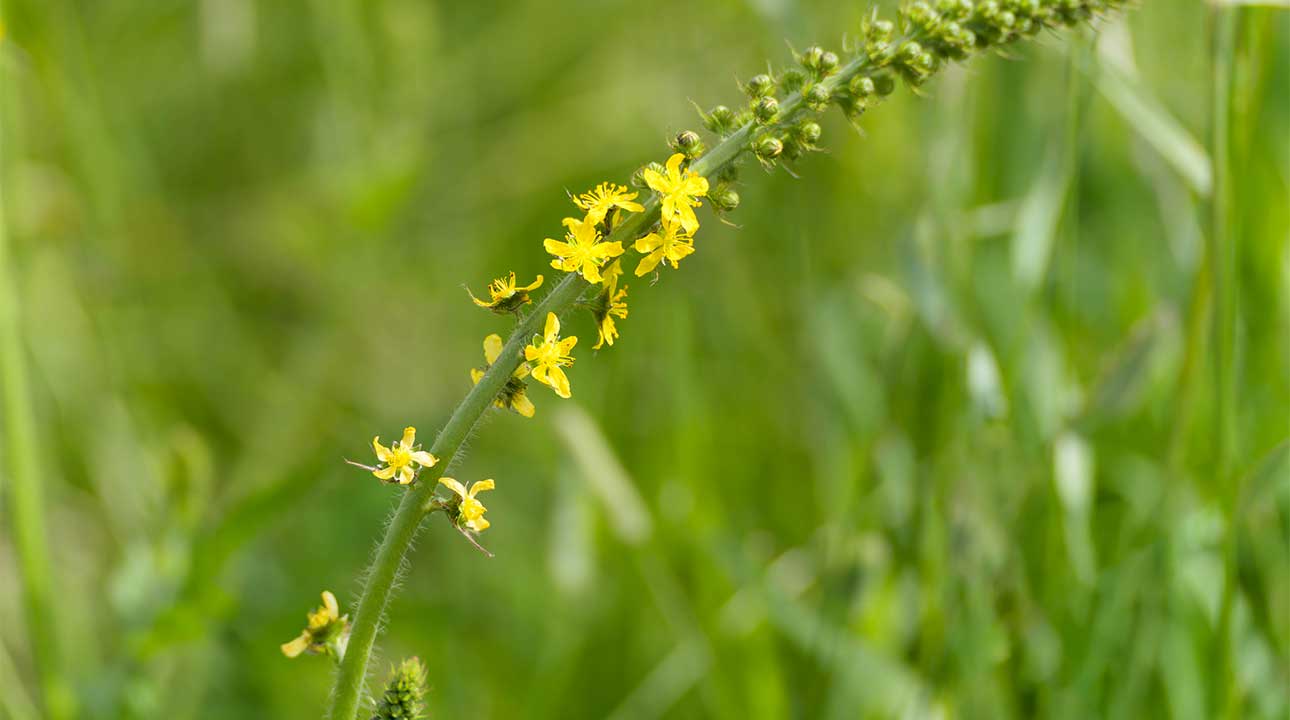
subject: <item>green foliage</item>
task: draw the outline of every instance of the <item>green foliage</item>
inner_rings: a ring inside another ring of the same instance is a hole
[[[1287,274],[1290,30],[1283,10],[1235,8],[1226,159],[1213,156],[1211,13],[1200,3],[1148,2],[1084,40],[1046,35],[962,70],[944,68],[912,98],[884,71],[846,89],[863,137],[834,116],[820,121],[824,153],[802,154],[795,178],[745,167],[728,227],[709,218],[688,266],[633,307],[617,344],[574,366],[575,400],[546,397],[533,421],[496,411],[479,428],[457,477],[497,477],[486,560],[444,523],[431,523],[389,608],[382,657],[434,657],[432,717],[603,718],[1098,717],[1282,717],[1290,705],[1290,475],[1285,447],[1290,403],[1290,289]],[[482,337],[499,326],[464,293],[513,268],[530,277],[567,206],[559,190],[627,176],[694,121],[685,99],[729,106],[704,127],[728,133],[751,106],[730,84],[786,57],[783,43],[866,36],[867,3],[516,2],[435,4],[414,0],[318,2],[5,0],[3,199],[25,346],[63,669],[85,718],[318,718],[331,680],[327,658],[284,659],[276,646],[299,629],[301,605],[331,587],[347,612],[394,491],[339,461],[366,453],[371,435],[412,422],[431,433],[467,391]],[[0,713],[28,717],[38,675],[13,561],[11,477],[0,480],[0,686]],[[1228,256],[1206,252],[1215,189],[1229,199]],[[1228,313],[1222,414],[1212,303]],[[813,82],[801,66],[771,75],[772,92]],[[570,330],[594,338],[590,317],[571,317]]]

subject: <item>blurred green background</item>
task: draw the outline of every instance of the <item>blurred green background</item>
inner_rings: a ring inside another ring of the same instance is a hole
[[[655,286],[634,279],[619,344],[596,353],[587,316],[568,324],[581,337],[570,402],[534,385],[537,418],[490,414],[452,475],[468,481],[492,476],[488,561],[434,516],[411,556],[373,668],[416,653],[430,666],[432,718],[1286,718],[1290,699],[1290,12],[1157,0],[1090,31],[1053,35],[945,72],[918,97],[904,91],[865,118],[863,137],[833,112],[819,153],[786,174],[746,166],[733,228],[705,213],[696,254]],[[691,104],[736,103],[736,83],[807,45],[857,33],[868,5],[824,0],[426,2],[422,0],[3,0],[3,372],[5,469],[0,487],[0,716],[42,717],[36,646],[44,646],[81,718],[319,718],[332,681],[327,659],[279,654],[326,588],[351,612],[363,568],[398,492],[341,463],[414,423],[427,442],[468,388],[484,334],[508,329],[466,297],[506,271],[553,276],[540,245],[573,210],[565,196],[665,157],[668,136],[698,124]],[[47,541],[49,594],[27,613],[17,536]]]

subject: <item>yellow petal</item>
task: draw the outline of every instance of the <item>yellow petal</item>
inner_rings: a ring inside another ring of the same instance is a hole
[[[647,168],[642,174],[643,178],[648,186],[653,190],[660,192],[664,192],[665,178],[655,170]]]
[[[527,363],[521,363],[516,369],[512,376],[518,379],[522,379],[528,376],[530,369]]]
[[[467,497],[466,488],[459,482],[453,478],[447,477],[441,477],[438,482],[447,487],[463,499]]]
[[[550,385],[557,395],[563,398],[567,399],[571,397],[571,390],[568,378],[564,371],[558,367],[551,367],[549,375]]]
[[[493,479],[485,479],[474,483],[469,489],[468,496],[473,497],[480,492],[492,490],[496,487]]]
[[[524,351],[526,360],[530,361],[534,361],[540,356],[541,352],[539,348],[531,344],[526,346]]]
[[[677,212],[680,217],[680,223],[685,232],[692,234],[699,228],[699,223],[692,207],[687,204],[681,204],[676,207]]]
[[[587,260],[582,264],[581,273],[588,282],[593,284],[601,282],[602,278],[600,274],[598,265],[593,260]]]
[[[475,519],[471,520],[466,523],[467,527],[477,532],[480,532],[487,529],[491,524],[486,518],[480,517]]]
[[[410,484],[415,478],[415,474],[410,464],[402,467],[399,471],[399,484],[404,485]]]
[[[557,315],[552,312],[548,312],[545,324],[544,333],[545,338],[549,341],[558,337],[560,329],[560,321]]]
[[[477,385],[483,377],[485,373],[481,370],[477,368],[472,368],[470,371],[470,375],[474,384]]]
[[[372,442],[373,448],[377,457],[380,462],[388,462],[391,456],[390,450],[386,448],[379,443],[379,436],[375,436]]]
[[[392,466],[387,466],[387,467],[374,470],[373,473],[376,477],[382,480],[390,480],[394,476],[396,469]]]
[[[596,246],[596,253],[599,257],[610,258],[623,254],[624,250],[621,241],[616,241],[611,243],[601,243]]]
[[[639,213],[643,211],[644,207],[640,204],[627,199],[623,199],[616,203],[618,207],[626,211]],[[637,197],[635,193],[631,194],[632,198]]]
[[[571,350],[576,346],[578,339],[576,336],[571,336],[561,340],[558,344],[557,347],[561,355],[568,355]]]
[[[662,244],[662,239],[657,233],[649,233],[649,234],[636,240],[634,244],[634,248],[637,252],[644,253],[650,252]]]
[[[337,601],[334,595],[329,591],[322,591],[321,596],[323,601],[323,605],[330,620],[336,620],[339,616],[339,610]]]
[[[670,179],[680,178],[680,165],[683,161],[685,157],[682,153],[675,153],[666,161],[666,169]]]
[[[412,452],[410,456],[413,461],[424,467],[433,467],[438,461],[437,457],[426,451]]]
[[[286,657],[291,658],[297,657],[307,649],[309,644],[309,635],[303,632],[300,636],[280,646],[281,651]]]
[[[405,428],[401,442],[401,444],[405,449],[410,448],[415,444],[416,428],[409,426]]]
[[[529,285],[519,289],[521,289],[527,292],[538,288],[543,284],[544,278],[541,274],[536,276],[535,281]]]
[[[635,270],[634,274],[639,277],[647,274],[654,269],[662,258],[662,251],[656,251],[642,258]]]
[[[525,393],[521,392],[513,396],[511,402],[511,408],[523,417],[532,418],[535,413],[535,406]]]
[[[532,374],[535,379],[544,384],[550,385],[548,373],[549,366],[544,364],[539,364],[533,369]]]
[[[482,301],[478,298],[468,289],[468,293],[475,304],[480,307],[485,308],[491,308],[497,305],[497,301],[488,302]]]
[[[687,194],[700,197],[706,195],[709,189],[709,184],[707,178],[692,172],[688,174],[685,185],[685,190]]]
[[[503,347],[503,342],[499,334],[490,334],[483,341],[484,354],[487,362],[490,366],[495,363],[502,351]]]
[[[568,255],[572,250],[571,246],[567,243],[548,238],[543,241],[544,248],[548,253],[562,257]]]

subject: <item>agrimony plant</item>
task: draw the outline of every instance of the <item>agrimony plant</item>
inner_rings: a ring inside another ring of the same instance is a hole
[[[627,185],[607,182],[571,199],[582,216],[563,219],[563,238],[543,241],[553,269],[562,272],[539,302],[532,295],[545,285],[541,275],[524,285],[513,271],[487,286],[487,299],[470,295],[476,305],[516,321],[508,339],[495,334],[484,339],[485,366],[471,371],[474,386],[427,450],[417,445],[415,428],[408,427],[399,441],[387,447],[374,438],[375,465],[352,462],[404,491],[372,561],[336,679],[331,704],[332,720],[352,720],[359,710],[372,647],[402,559],[425,515],[440,511],[471,542],[490,525],[477,494],[496,487],[491,479],[467,485],[441,475],[481,416],[492,406],[532,417],[537,409],[528,394],[531,380],[548,386],[561,398],[571,397],[573,387],[567,372],[580,339],[563,333],[560,317],[574,307],[590,310],[597,324],[597,348],[613,344],[627,315],[628,286],[620,281],[629,267],[637,278],[676,269],[693,252],[700,221],[697,211],[706,201],[719,215],[736,210],[740,201],[735,185],[744,160],[750,158],[769,170],[820,149],[819,115],[835,106],[854,124],[903,84],[917,90],[942,67],[1050,30],[1079,25],[1125,5],[1127,0],[943,0],[905,2],[894,21],[872,13],[860,29],[858,38],[837,53],[815,46],[794,55],[794,65],[772,73],[758,74],[739,86],[746,99],[734,108],[721,105],[700,113],[703,127],[714,136],[711,149],[698,132],[687,130],[674,136],[666,163],[652,163],[638,170]]]

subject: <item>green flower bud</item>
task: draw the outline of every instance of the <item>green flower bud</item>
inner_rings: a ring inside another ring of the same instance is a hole
[[[820,60],[820,70],[823,75],[828,75],[833,73],[838,67],[840,63],[839,56],[835,53],[827,50],[822,56]]]
[[[735,112],[728,107],[723,105],[714,106],[707,114],[701,114],[704,125],[709,131],[719,135],[724,136],[734,131],[738,126]]]
[[[822,134],[821,126],[816,122],[809,120],[804,120],[796,125],[793,129],[793,139],[808,149],[815,149],[819,141]]]
[[[808,80],[807,75],[799,69],[791,68],[780,74],[779,81],[779,86],[782,92],[789,94],[796,92],[804,87]]]
[[[900,61],[906,65],[916,63],[923,53],[923,48],[917,41],[906,41],[899,46],[898,55]]]
[[[895,81],[892,75],[888,72],[882,72],[873,76],[873,81],[878,94],[883,97],[890,95],[895,90]]]
[[[751,99],[762,98],[768,96],[774,91],[775,87],[774,81],[768,74],[759,74],[750,79],[742,89]]]
[[[862,33],[866,43],[874,43],[887,44],[894,38],[895,27],[893,23],[884,19],[877,19],[876,17],[870,20],[866,20],[862,27]]]
[[[690,130],[686,130],[677,134],[672,140],[670,144],[671,148],[676,152],[683,153],[688,159],[692,160],[696,158],[704,152],[705,148],[701,138],[696,132]]]
[[[753,109],[753,113],[755,118],[758,123],[763,125],[768,124],[774,121],[778,115],[779,111],[779,103],[774,97],[770,96],[760,97]]]
[[[824,85],[818,84],[814,84],[808,89],[804,95],[804,100],[807,106],[813,111],[820,112],[827,110],[831,95],[829,90]]]
[[[950,20],[960,21],[968,19],[972,15],[974,8],[971,0],[941,0],[938,4],[938,9],[942,16]]]
[[[798,57],[799,63],[806,69],[816,73],[820,72],[821,63],[824,53],[823,49],[817,46],[810,47]]]
[[[753,151],[757,158],[763,162],[768,162],[772,161],[780,156],[784,149],[783,142],[778,138],[772,135],[765,135],[757,139],[753,144]]]
[[[927,2],[920,0],[906,4],[900,12],[910,27],[916,28],[930,34],[934,33],[939,24],[940,20],[938,15]]]
[[[721,212],[729,212],[735,210],[738,206],[740,202],[740,196],[731,186],[725,183],[720,183],[710,190],[707,196],[714,208]]]
[[[644,189],[648,188],[648,184],[644,178],[644,173],[646,169],[652,170],[660,174],[666,174],[666,170],[664,166],[657,162],[652,162],[647,165],[637,169],[630,178],[630,184],[634,187],[640,189]]]
[[[867,98],[876,94],[876,88],[873,79],[867,76],[855,76],[851,81],[849,85],[849,89],[852,95],[858,98]]]

